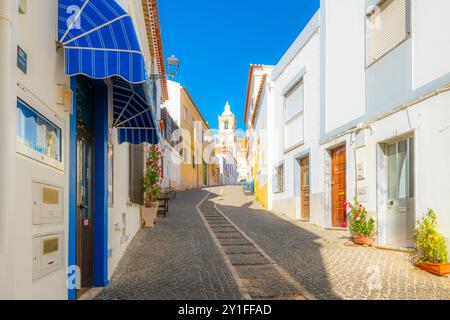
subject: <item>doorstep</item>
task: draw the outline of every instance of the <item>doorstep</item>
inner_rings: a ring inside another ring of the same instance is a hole
[[[89,290],[78,299],[78,300],[82,301],[93,300],[105,289],[102,287],[100,288],[93,288]]]
[[[336,231],[348,231],[348,228],[336,227],[326,227],[325,230]]]
[[[417,250],[413,248],[392,247],[389,246],[377,245],[379,246],[375,246],[377,249],[389,251],[393,251],[406,253],[413,254],[417,253]]]

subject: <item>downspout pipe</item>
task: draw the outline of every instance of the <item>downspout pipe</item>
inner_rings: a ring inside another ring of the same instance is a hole
[[[0,0],[0,7],[0,116],[0,229],[0,300],[9,299],[14,299],[14,252],[15,216],[16,186],[15,184],[16,166],[16,89],[17,78],[16,72],[14,36],[13,30],[14,26],[14,18],[18,11],[17,0]]]

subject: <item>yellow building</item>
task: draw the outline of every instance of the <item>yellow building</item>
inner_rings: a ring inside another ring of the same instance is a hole
[[[268,166],[268,160],[269,140],[267,134],[269,117],[268,110],[268,99],[264,98],[268,95],[270,74],[273,67],[260,65],[251,65],[250,68],[245,109],[245,122],[247,126],[247,160],[249,176],[253,181],[255,197],[265,208],[269,208],[269,179],[271,179],[270,170]]]
[[[180,150],[182,162],[180,166],[180,174],[181,190],[200,188],[217,184],[216,175],[213,164],[211,164],[211,160],[214,159],[214,151],[210,146],[211,135],[209,125],[203,117],[195,103],[186,88],[181,87],[180,106],[181,104],[180,125],[182,140]]]

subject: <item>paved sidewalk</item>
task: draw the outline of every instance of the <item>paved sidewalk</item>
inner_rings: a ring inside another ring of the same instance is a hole
[[[286,220],[265,210],[249,196],[244,195],[241,187],[208,188],[215,195],[220,209],[282,267],[288,272],[311,293],[320,299],[450,299],[450,277],[441,278],[416,269],[410,262],[412,257],[405,253],[369,248],[344,246],[346,239],[346,232],[325,230],[307,223]]]
[[[208,193],[204,191],[190,191],[177,194],[177,199],[170,202],[170,211],[166,219],[160,218],[156,227],[150,230],[141,230],[132,242],[114,274],[109,287],[100,294],[96,299],[145,300],[190,300],[241,299],[241,295],[233,278],[227,267],[223,258],[214,243],[195,207]]]

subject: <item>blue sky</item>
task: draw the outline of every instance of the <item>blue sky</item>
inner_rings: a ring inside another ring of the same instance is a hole
[[[180,70],[175,80],[187,88],[202,113],[212,128],[217,128],[218,116],[222,111],[228,99],[238,120],[238,128],[245,128],[243,119],[249,67],[250,63],[272,65],[277,63],[319,7],[320,0],[171,0],[158,0],[165,57],[174,54],[180,59]]]

